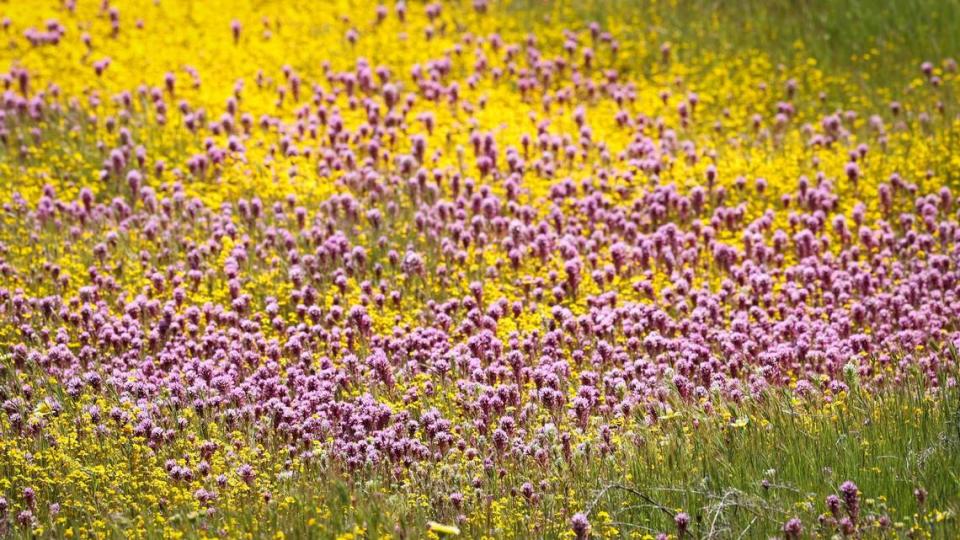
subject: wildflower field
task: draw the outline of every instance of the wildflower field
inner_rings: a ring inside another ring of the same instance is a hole
[[[960,534],[960,104],[960,2],[953,0],[570,0],[399,0],[0,0],[0,538],[636,538],[958,538]]]

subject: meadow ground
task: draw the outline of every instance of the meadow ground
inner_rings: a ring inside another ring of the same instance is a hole
[[[960,103],[960,2],[936,0],[700,0],[547,2],[530,0],[423,2],[244,0],[6,0],[0,11],[0,537],[23,538],[760,538],[956,538],[960,520]]]

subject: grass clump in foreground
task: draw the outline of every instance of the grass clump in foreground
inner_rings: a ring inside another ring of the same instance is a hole
[[[775,391],[757,403],[729,407],[729,422],[698,420],[682,414],[661,428],[661,434],[628,454],[626,481],[607,484],[597,497],[595,508],[601,508],[628,533],[634,531],[670,531],[681,509],[690,516],[689,530],[694,537],[756,537],[788,533],[782,528],[795,517],[807,533],[828,536],[856,532],[867,537],[912,535],[926,530],[935,537],[949,538],[958,530],[955,520],[958,502],[960,449],[960,396],[953,381],[950,388],[931,392],[914,385],[874,392],[856,386],[831,400],[806,401]],[[843,493],[845,482],[854,482],[860,509],[851,508]],[[841,498],[839,513],[830,509],[832,496]]]

